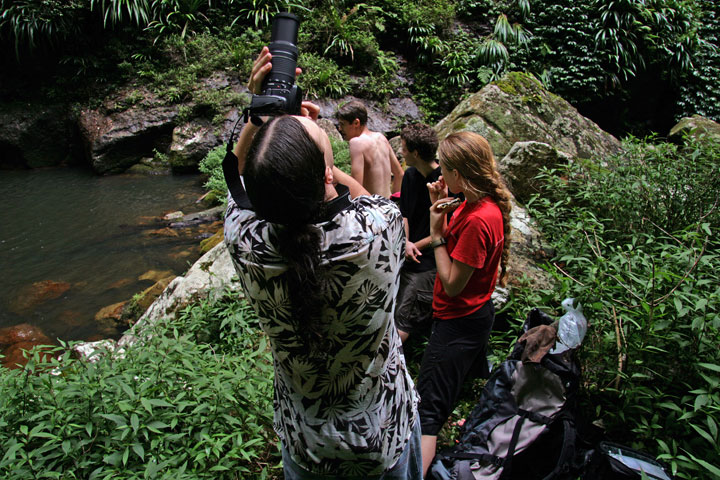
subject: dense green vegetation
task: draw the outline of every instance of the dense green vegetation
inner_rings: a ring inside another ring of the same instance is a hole
[[[564,0],[458,0],[447,2],[428,0],[373,0],[363,4],[336,0],[274,1],[134,0],[1,0],[0,5],[0,46],[9,53],[2,61],[6,100],[41,95],[51,99],[67,97],[82,104],[96,102],[105,93],[125,84],[145,85],[171,104],[200,100],[201,106],[185,114],[212,117],[223,103],[244,103],[224,89],[213,92],[198,91],[199,81],[215,70],[235,71],[244,82],[255,52],[268,40],[268,23],[276,11],[286,8],[301,16],[300,63],[307,71],[299,81],[310,97],[340,97],[347,94],[384,101],[394,96],[413,96],[432,121],[443,117],[464,97],[510,69],[532,71],[547,86],[614,134],[666,132],[679,116],[697,112],[717,121],[720,117],[719,3],[709,0],[597,0],[581,3]]]
[[[530,211],[556,253],[547,266],[559,283],[555,291],[536,293],[535,303],[545,305],[568,296],[581,299],[591,326],[580,352],[587,398],[585,414],[602,423],[609,437],[654,453],[669,462],[679,478],[720,478],[720,438],[718,430],[720,419],[720,305],[720,170],[720,142],[688,140],[685,146],[630,138],[624,142],[624,152],[600,164],[577,162],[544,174],[544,191],[531,202]]]
[[[95,362],[73,360],[63,346],[56,349],[63,357],[49,363],[36,356],[24,370],[3,371],[0,378],[0,477],[8,480],[43,479],[221,479],[277,478],[279,455],[272,426],[272,361],[264,339],[248,306],[237,300],[237,294],[227,294],[218,300],[202,302],[186,309],[178,320],[156,327],[142,344],[116,355],[98,355]]]

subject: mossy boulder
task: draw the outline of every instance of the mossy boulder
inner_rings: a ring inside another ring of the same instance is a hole
[[[573,106],[563,99],[545,89],[539,81],[529,74],[513,72],[490,84],[464,100],[446,117],[437,124],[436,129],[441,139],[453,132],[464,130],[472,131],[483,135],[489,142],[497,159],[503,158],[516,142],[542,142],[572,157],[588,158],[618,153],[620,149],[620,143],[616,138],[600,129],[595,123],[579,114]]]
[[[696,137],[705,136],[711,138],[716,141],[720,141],[720,124],[702,116],[698,115],[693,115],[695,116],[682,118],[670,131],[667,139],[680,145],[683,141],[684,136],[688,135]]]

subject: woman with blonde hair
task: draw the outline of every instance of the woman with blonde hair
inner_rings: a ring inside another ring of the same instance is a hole
[[[494,308],[490,297],[498,280],[504,286],[507,275],[507,264],[509,255],[511,196],[499,172],[490,146],[485,138],[475,133],[464,131],[451,134],[441,141],[438,148],[438,156],[442,175],[438,181],[428,184],[432,205],[430,212],[430,231],[437,267],[437,273],[433,295],[433,324],[431,336],[423,357],[418,385],[421,401],[419,408],[422,431],[423,471],[425,475],[435,454],[437,434],[453,410],[465,378],[478,367],[480,375],[488,376],[486,350],[494,318]],[[443,208],[443,204],[450,201],[447,191],[464,194],[465,201],[458,205],[448,223],[446,213],[453,207]]]

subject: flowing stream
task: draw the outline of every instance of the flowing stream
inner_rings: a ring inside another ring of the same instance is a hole
[[[169,212],[181,210],[186,214],[204,209],[196,201],[203,193],[199,176],[140,176],[126,175],[99,177],[86,170],[75,167],[24,171],[0,171],[0,328],[25,323],[40,327],[51,339],[76,340],[93,340],[101,338],[117,338],[120,332],[111,325],[95,320],[96,314],[104,307],[127,300],[152,285],[159,277],[183,274],[200,255],[198,246],[202,236],[197,232],[188,233],[168,228],[162,217]]]

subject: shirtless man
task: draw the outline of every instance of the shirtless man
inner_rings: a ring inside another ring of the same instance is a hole
[[[344,139],[348,141],[351,163],[351,176],[357,180],[368,192],[389,198],[392,193],[400,191],[404,172],[389,142],[382,133],[370,131],[367,127],[367,111],[364,105],[358,101],[351,101],[341,107],[336,114],[339,124],[339,129]]]

